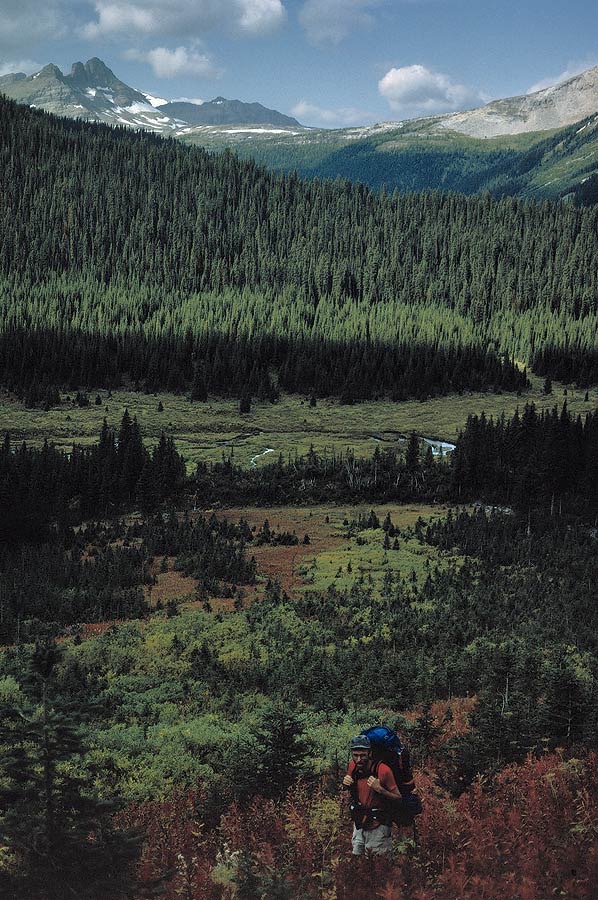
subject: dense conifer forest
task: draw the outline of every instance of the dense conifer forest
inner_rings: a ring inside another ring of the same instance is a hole
[[[294,175],[276,175],[226,153],[217,156],[148,135],[57,118],[1,101],[0,235],[3,383],[24,396],[35,385],[99,386],[126,380],[135,386],[189,388],[198,370],[210,390],[239,392],[241,383],[268,392],[272,378],[283,389],[339,394],[344,383],[350,399],[384,394],[398,398],[473,388],[517,389],[526,377],[512,368],[514,358],[532,364],[543,351],[542,367],[549,369],[553,358],[575,378],[594,379],[595,367],[578,367],[576,357],[596,350],[598,244],[597,209],[436,193],[391,195],[339,180],[303,182]]]

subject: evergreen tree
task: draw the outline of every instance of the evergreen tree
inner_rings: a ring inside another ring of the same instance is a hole
[[[311,749],[306,737],[303,725],[297,714],[286,705],[284,701],[280,700],[270,705],[263,713],[254,734],[258,747],[256,760],[257,792],[273,798],[281,797],[303,772],[304,766]]]
[[[419,469],[420,457],[419,440],[415,431],[411,431],[408,441],[406,452],[406,467],[408,472],[413,473]]]
[[[242,414],[246,414],[250,413],[251,409],[251,394],[247,391],[243,391],[240,398],[239,405],[239,412]]]
[[[80,711],[58,694],[55,674],[61,653],[54,643],[35,645],[24,680],[22,702],[0,711],[0,744],[3,749],[0,759],[0,836],[10,855],[9,896],[19,900],[62,900],[70,896],[88,900],[105,900],[122,897],[130,885],[129,868],[136,855],[137,842],[131,834],[117,833],[109,823],[113,805],[99,800],[94,794],[92,775],[80,772],[79,762],[85,749],[81,734]]]
[[[193,401],[205,402],[208,398],[208,394],[206,384],[203,365],[197,362],[194,369],[193,381],[191,389],[190,399]]]

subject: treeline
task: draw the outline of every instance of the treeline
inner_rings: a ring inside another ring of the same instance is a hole
[[[219,500],[230,503],[340,502],[435,501],[465,502],[481,499],[523,508],[539,505],[558,513],[589,515],[598,508],[598,480],[595,475],[598,455],[598,413],[588,413],[583,420],[570,414],[565,404],[562,410],[538,413],[533,404],[526,404],[522,412],[516,411],[512,418],[495,420],[484,415],[470,416],[449,459],[433,460],[431,447],[423,453],[415,435],[411,435],[404,453],[394,448],[376,449],[371,458],[357,458],[351,452],[319,454],[312,450],[304,457],[284,459],[246,471],[227,460],[216,464],[198,463],[195,476],[196,495],[208,505]]]
[[[540,375],[545,375],[568,384],[574,383],[580,388],[587,388],[592,385],[598,383],[598,352],[589,348],[573,347],[563,347],[549,346],[535,353],[532,360],[532,365],[535,372]]]
[[[570,414],[565,404],[561,412],[555,409],[538,414],[533,404],[526,404],[521,414],[517,410],[509,421],[503,417],[495,421],[483,415],[469,417],[464,431],[460,436],[451,459],[451,496],[462,499],[475,499],[480,496],[503,503],[519,506],[550,505],[552,512],[558,511],[564,506],[574,513],[583,514],[596,509],[598,502],[598,479],[596,475],[596,461],[598,457],[598,413],[588,413],[583,420]]]
[[[217,502],[233,505],[241,504],[276,505],[285,503],[364,502],[379,503],[392,500],[405,501],[416,500],[444,500],[449,498],[450,482],[450,464],[445,461],[434,461],[431,449],[423,456],[418,449],[410,461],[404,453],[392,448],[381,450],[377,448],[369,459],[357,457],[349,450],[344,453],[317,453],[312,449],[304,456],[289,457],[286,461],[281,455],[276,462],[249,469],[236,466],[229,458],[217,463],[198,463],[192,482],[196,497],[201,504],[209,506]]]
[[[75,388],[109,383],[124,376],[152,387],[192,382],[195,364],[211,370],[213,362],[197,337],[228,332],[232,337],[223,354],[244,358],[247,353],[232,346],[239,335],[247,338],[252,350],[245,367],[251,371],[258,356],[257,381],[279,365],[274,346],[261,346],[259,322],[268,321],[267,335],[280,341],[283,353],[321,374],[294,377],[303,390],[330,383],[331,367],[323,365],[331,345],[340,349],[335,392],[343,378],[372,384],[366,360],[382,352],[382,376],[373,382],[373,390],[411,394],[415,380],[405,376],[420,355],[436,354],[440,345],[449,355],[438,363],[444,374],[430,384],[430,391],[451,390],[465,379],[464,385],[507,386],[514,373],[495,374],[503,350],[512,356],[513,336],[502,339],[500,320],[533,314],[551,327],[527,336],[524,356],[560,338],[551,323],[556,313],[576,322],[577,342],[595,344],[598,243],[595,209],[439,194],[390,195],[340,181],[301,181],[295,176],[269,173],[228,153],[214,156],[148,135],[53,117],[0,100],[2,148],[0,152],[0,251],[3,301],[0,331],[6,335],[11,366],[7,376],[24,392],[33,376],[50,386],[67,381]],[[436,320],[425,342],[397,332],[395,309],[398,305],[404,318],[417,306],[436,310]],[[172,362],[177,342],[187,350],[172,375],[150,361],[150,349]],[[312,343],[304,344],[304,316],[293,310],[294,297],[311,312]],[[483,366],[458,363],[472,343],[487,361]],[[195,295],[210,293],[219,298],[208,321],[202,319],[206,303]],[[408,348],[398,381],[386,375]],[[127,361],[128,345],[146,337]],[[21,348],[20,362],[9,350],[14,342]],[[254,296],[264,297],[254,314]],[[230,296],[242,310],[231,311]]]
[[[22,445],[13,451],[7,436],[0,451],[0,497],[3,513],[0,535],[5,542],[31,542],[46,537],[51,522],[66,525],[92,517],[114,513],[137,502],[146,514],[172,498],[192,495],[199,505],[253,503],[262,504],[334,502],[439,501],[469,501],[479,499],[520,507],[549,506],[553,513],[571,511],[589,515],[598,505],[598,486],[595,469],[598,452],[598,412],[574,418],[566,408],[538,413],[533,405],[526,404],[522,412],[516,411],[511,419],[470,416],[451,456],[436,461],[429,446],[424,452],[415,433],[411,434],[404,450],[377,447],[370,458],[357,457],[349,450],[343,453],[317,453],[313,448],[304,456],[282,458],[257,468],[244,469],[226,458],[217,463],[198,462],[194,476],[186,478],[184,462],[177,452],[172,439],[163,435],[151,453],[144,447],[136,421],[125,412],[117,435],[104,423],[98,445],[85,449],[75,447],[67,454],[46,444],[39,450]]]
[[[17,545],[22,542],[35,542],[47,537],[50,524],[65,526],[87,518],[115,513],[137,501],[145,511],[150,511],[166,500],[177,496],[184,484],[185,463],[175,448],[173,439],[163,434],[151,452],[144,446],[137,421],[125,411],[117,434],[104,422],[98,444],[86,449],[75,445],[69,453],[58,450],[46,442],[40,450],[22,444],[13,450],[8,433],[0,449],[0,542]]]
[[[62,332],[10,330],[0,337],[0,381],[29,405],[52,406],[58,397],[56,383],[74,390],[79,386],[115,388],[126,380],[147,391],[167,390],[175,392],[189,391],[192,399],[206,401],[208,394],[239,397],[244,393],[262,400],[277,400],[280,391],[339,397],[345,403],[388,396],[395,400],[423,399],[440,394],[470,390],[523,391],[529,384],[526,374],[505,357],[476,345],[449,347],[405,343],[385,344],[357,338],[352,342],[264,336],[250,338],[213,334],[195,339],[190,335],[166,340],[152,340],[135,334],[124,338],[91,336],[71,331]]]

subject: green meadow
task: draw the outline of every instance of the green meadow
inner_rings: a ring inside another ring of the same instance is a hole
[[[117,429],[125,409],[137,418],[145,441],[151,445],[157,441],[162,431],[173,436],[191,471],[199,460],[215,462],[232,455],[234,462],[242,466],[259,465],[270,462],[282,453],[285,458],[306,453],[312,445],[318,453],[344,452],[351,447],[357,455],[370,455],[376,446],[401,446],[402,439],[413,429],[421,436],[453,442],[471,414],[485,412],[487,416],[511,415],[530,401],[539,409],[561,407],[565,399],[572,413],[581,415],[598,407],[598,388],[590,389],[587,402],[583,391],[554,383],[552,395],[543,395],[543,379],[531,376],[531,389],[519,396],[512,394],[471,393],[404,402],[376,401],[344,405],[333,399],[318,400],[313,409],[305,396],[284,396],[276,403],[253,401],[249,414],[240,414],[238,401],[217,399],[193,403],[185,396],[165,393],[149,394],[122,391],[90,393],[90,406],[81,408],[75,405],[69,395],[63,394],[61,405],[50,410],[30,409],[6,396],[0,399],[0,430],[10,433],[11,441],[39,445],[46,439],[60,448],[69,449],[73,444],[86,445],[96,442],[104,419]]]
[[[294,596],[305,591],[325,591],[332,585],[338,590],[348,589],[361,578],[379,592],[388,573],[395,579],[402,578],[421,587],[426,577],[435,566],[444,567],[450,562],[458,562],[460,557],[420,543],[412,532],[419,518],[427,522],[444,517],[448,507],[417,503],[400,505],[391,503],[382,505],[321,504],[309,506],[243,507],[215,510],[216,514],[234,522],[242,518],[258,531],[267,517],[271,529],[276,532],[295,532],[301,543],[292,546],[278,545],[248,546],[248,554],[256,557],[258,568],[258,584],[247,591],[252,598],[262,596],[268,578],[275,577],[289,595]],[[372,508],[381,526],[388,514],[397,535],[385,543],[386,532],[380,527],[358,531],[352,526],[360,515],[367,518]],[[168,584],[169,574],[158,574],[158,583]],[[161,598],[178,597],[176,586],[172,593]],[[309,544],[303,544],[304,534],[309,536]]]

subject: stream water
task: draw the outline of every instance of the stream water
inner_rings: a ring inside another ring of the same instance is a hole
[[[447,453],[455,450],[456,445],[448,442],[431,439],[425,437],[421,439],[428,445],[432,447],[432,452],[434,456],[443,456]]]
[[[250,459],[250,465],[253,467],[257,467],[257,465],[256,460],[265,455],[274,452],[274,448],[268,448],[261,453],[260,453]]]

